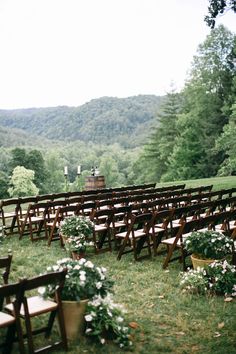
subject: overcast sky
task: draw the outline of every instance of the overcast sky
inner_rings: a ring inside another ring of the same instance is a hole
[[[133,0],[0,0],[0,109],[56,106],[61,105],[78,106],[95,98],[105,96],[126,97],[141,94],[164,95],[168,90],[172,80],[178,88],[183,87],[187,72],[190,68],[192,59],[198,47],[210,32],[204,21],[208,4],[208,0]],[[236,33],[236,15],[229,12],[216,23],[224,23],[231,31]]]

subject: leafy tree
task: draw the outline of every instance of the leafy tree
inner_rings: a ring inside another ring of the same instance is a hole
[[[60,151],[53,150],[48,152],[45,156],[45,166],[47,173],[45,184],[44,188],[47,193],[54,193],[63,191],[65,186],[65,181],[63,173],[63,169],[65,165],[64,160],[64,159],[60,157],[59,152]]]
[[[168,164],[168,158],[173,151],[178,133],[176,127],[177,118],[180,111],[180,105],[181,101],[180,94],[176,93],[173,88],[167,95],[161,107],[161,111],[158,115],[157,125],[154,129],[154,131],[150,137],[148,143],[144,147],[144,149],[139,161],[140,165],[142,166],[141,170],[141,174],[144,178],[145,182],[161,180],[160,179],[162,175],[167,172]]]
[[[105,179],[106,187],[112,187],[119,186],[120,184],[119,179],[120,181],[120,177],[117,164],[115,160],[108,154],[104,154],[101,159],[100,166],[100,168],[101,174],[105,176]]]
[[[223,130],[223,126],[227,123],[231,110],[233,94],[233,79],[235,75],[235,70],[234,61],[236,57],[235,44],[235,38],[224,26],[220,26],[213,30],[204,43],[199,46],[198,55],[194,57],[192,68],[189,79],[185,87],[183,94],[184,99],[183,112],[178,123],[179,131],[179,135],[173,153],[169,159],[169,166],[164,179],[173,178],[174,175],[180,178],[191,178],[208,177],[216,175],[219,166],[224,158],[223,154],[218,152],[214,149],[216,140]]]
[[[26,168],[29,169],[33,170],[35,173],[34,181],[37,187],[39,188],[40,194],[42,194],[46,192],[45,186],[44,186],[46,179],[46,174],[45,163],[42,154],[39,150],[34,149],[34,150],[29,151],[29,152],[26,157],[27,159]]]
[[[223,14],[229,10],[236,12],[236,0],[209,0],[209,2],[208,11],[209,15],[205,16],[205,21],[209,27],[214,28],[215,26],[215,21],[216,17],[220,14],[222,15]]]
[[[7,198],[9,197],[9,192],[8,194],[7,190],[9,186],[9,180],[7,174],[1,171],[0,172],[0,199]]]
[[[9,196],[14,197],[19,197],[33,195],[37,195],[39,191],[39,190],[35,185],[33,182],[34,178],[34,171],[25,169],[23,166],[18,166],[14,168],[10,183],[13,186],[8,189]]]
[[[226,157],[219,169],[218,174],[219,176],[236,175],[236,146],[235,142],[236,130],[236,100],[235,103],[232,107],[232,114],[231,116],[228,124],[224,126],[224,128],[223,132],[216,142],[216,148],[218,151],[222,151],[225,153]]]
[[[11,169],[11,173],[13,171],[15,167],[20,166],[27,166],[27,154],[25,149],[21,148],[14,148],[11,152],[12,157],[10,162],[9,164]]]

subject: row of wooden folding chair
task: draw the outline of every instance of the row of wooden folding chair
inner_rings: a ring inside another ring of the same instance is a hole
[[[25,337],[27,340],[29,353],[36,353],[47,352],[52,349],[59,348],[67,350],[67,341],[61,299],[61,293],[65,282],[66,270],[59,271],[37,276],[30,279],[24,279],[19,282],[14,284],[10,284],[0,287],[0,299],[3,300],[13,296],[15,298],[0,309],[0,328],[8,328],[5,341],[2,343],[3,353],[10,353],[13,345],[13,342],[17,340],[19,344],[19,349],[20,353],[25,353],[24,342]],[[46,338],[50,336],[55,318],[57,318],[59,325],[60,339],[53,342],[48,342],[45,346],[45,341],[40,348],[36,347],[34,339],[34,336],[44,332]],[[45,300],[40,296],[33,296],[32,291],[48,285],[52,285],[55,289],[51,300]],[[45,327],[35,328],[35,322],[34,324],[34,329],[31,320],[37,316],[49,314],[48,324]],[[22,318],[25,322],[25,326],[26,332],[24,333],[21,323]]]
[[[163,268],[167,267],[169,263],[177,259],[182,259],[183,268],[185,271],[186,267],[185,259],[187,255],[184,249],[183,244],[183,239],[186,238],[189,233],[193,231],[207,229],[211,229],[216,230],[227,233],[230,232],[229,227],[229,222],[230,220],[235,222],[236,218],[236,210],[235,210],[221,212],[204,217],[203,218],[193,219],[189,221],[185,221],[179,225],[176,235],[170,238],[161,241],[161,243],[167,246],[167,255],[165,259],[163,264]],[[181,256],[173,257],[174,251],[179,249],[181,253]]]

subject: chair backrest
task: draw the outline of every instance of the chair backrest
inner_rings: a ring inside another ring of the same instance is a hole
[[[138,229],[142,229],[144,232],[148,233],[151,227],[151,223],[153,215],[152,213],[143,213],[145,214],[133,215],[132,214],[131,219],[130,228],[131,232],[133,232]]]
[[[99,210],[93,209],[90,214],[89,216],[91,221],[97,224],[101,223],[101,219],[103,223],[104,224],[105,224],[108,228],[111,223],[113,219],[114,212],[113,209],[103,209]]]
[[[55,287],[54,288],[56,293],[60,293],[64,285],[66,273],[67,273],[66,269],[62,269],[64,270],[53,272],[52,272],[36,276],[25,280],[24,283],[24,291],[29,291],[41,287],[49,285],[54,285]]]
[[[78,213],[81,215],[88,216],[91,212],[92,210],[96,208],[96,203],[94,202],[85,202],[80,204],[79,203],[78,209]]]

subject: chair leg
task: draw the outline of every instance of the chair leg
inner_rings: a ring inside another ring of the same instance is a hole
[[[8,327],[6,335],[6,339],[4,345],[4,349],[3,347],[2,352],[3,354],[7,354],[11,353],[12,348],[14,340],[16,329],[16,327],[15,322],[14,324]]]
[[[127,243],[127,239],[124,239],[123,243],[121,245],[118,253],[117,260],[120,260],[122,256],[122,255]]]
[[[49,317],[47,328],[45,332],[45,337],[48,338],[50,336],[53,325],[56,315],[56,311],[52,311]]]

